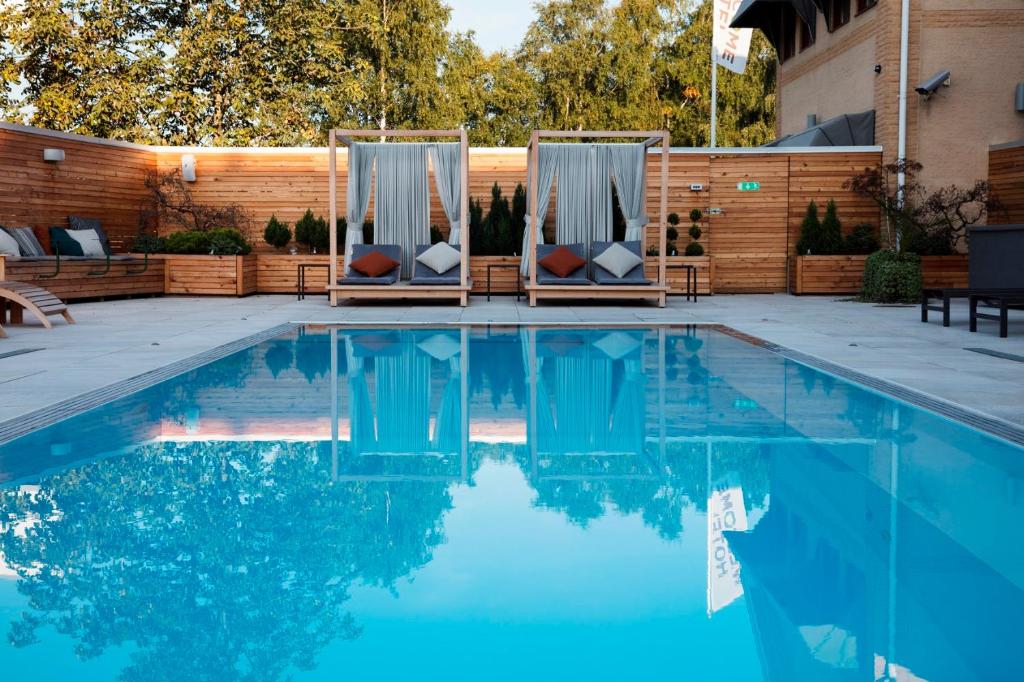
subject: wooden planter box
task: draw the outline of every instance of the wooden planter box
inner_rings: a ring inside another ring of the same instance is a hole
[[[164,290],[166,294],[243,296],[254,294],[257,289],[257,255],[239,256],[187,255],[167,254],[162,256],[165,266]]]
[[[790,290],[795,294],[857,294],[861,289],[866,255],[851,255],[817,256],[794,256],[795,264]]]
[[[715,274],[715,264],[713,256],[688,257],[684,256],[666,256],[667,269],[666,277],[669,288],[668,295],[680,295],[685,293],[688,270],[671,266],[683,264],[697,266],[697,293],[703,295],[709,295],[714,293],[713,283]],[[655,256],[647,256],[644,261],[645,276],[652,281],[657,281],[659,259]]]
[[[88,274],[105,269],[105,259],[75,260],[62,260],[59,274],[55,277],[45,277],[55,272],[55,261],[50,260],[34,262],[8,259],[6,263],[6,274],[0,272],[0,280],[7,279],[32,284],[46,289],[64,301],[144,295],[159,295],[164,293],[165,265],[162,256],[150,256],[148,269],[143,272],[143,256],[139,254],[137,262],[111,261],[109,271],[101,275]]]
[[[485,294],[487,289],[487,265],[496,264],[507,266],[491,270],[491,294],[515,294],[517,289],[518,269],[521,261],[519,256],[470,256],[470,277],[472,281],[472,294]],[[521,284],[521,290],[525,283]]]
[[[927,288],[968,288],[968,256],[964,254],[944,256],[921,256],[921,262],[923,286]]]
[[[298,264],[314,264],[328,266],[330,262],[330,254],[297,254],[299,255],[262,253],[257,256],[256,274],[257,278],[256,288],[259,293],[278,294],[298,294]],[[305,269],[306,293],[314,295],[326,293],[329,272],[326,267]],[[342,272],[341,263],[343,259],[339,257],[339,277]]]

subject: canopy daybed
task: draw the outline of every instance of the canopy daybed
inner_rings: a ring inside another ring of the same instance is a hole
[[[337,143],[348,147],[348,170],[345,215],[347,222],[344,249],[344,277],[338,277],[339,246],[336,230],[330,229],[330,268],[328,289],[330,305],[336,306],[340,298],[361,299],[433,299],[456,298],[461,306],[466,306],[471,285],[469,278],[468,187],[468,142],[465,130],[331,130],[329,136],[329,183],[330,225],[337,225]],[[447,243],[458,252],[458,265],[437,272],[425,265],[425,252],[430,246],[429,169],[431,165],[442,207],[451,227]],[[375,255],[385,257],[384,263],[398,263],[395,267],[378,275],[366,275],[351,267],[356,258]],[[374,210],[374,245],[363,245],[362,227],[369,204],[371,185],[375,185]],[[458,142],[357,142],[356,138],[456,138]]]
[[[528,279],[526,287],[531,308],[540,299],[630,299],[653,300],[662,308],[666,301],[666,233],[668,194],[669,133],[665,131],[540,131],[533,131],[528,148],[528,202],[521,271]],[[648,148],[660,146],[661,156],[659,179],[660,207],[657,280],[649,282],[644,276],[644,259],[647,253],[646,179]],[[564,248],[543,244],[543,225],[553,185],[557,185],[556,216],[556,243]],[[612,182],[618,191],[619,202],[626,221],[625,241],[612,243]],[[586,262],[570,274],[553,272],[537,262],[560,251],[576,263]],[[604,251],[614,249],[635,264],[614,274],[597,263]],[[544,138],[586,139],[640,139],[639,143],[540,143]]]

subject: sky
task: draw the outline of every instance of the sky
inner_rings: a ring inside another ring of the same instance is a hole
[[[535,0],[445,0],[452,9],[450,30],[460,32],[475,31],[477,44],[487,53],[503,49],[510,50],[518,46],[535,14],[533,7]]]

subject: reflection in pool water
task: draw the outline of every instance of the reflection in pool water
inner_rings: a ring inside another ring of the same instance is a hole
[[[1014,633],[1024,606],[1024,534],[1013,521],[1023,511],[1021,449],[784,359],[713,329],[302,329],[0,447],[0,614],[8,637],[0,646],[0,669],[41,679],[205,680],[348,679],[541,679],[1008,680],[1024,676]]]

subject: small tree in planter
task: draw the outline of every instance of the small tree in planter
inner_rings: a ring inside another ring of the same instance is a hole
[[[817,204],[812,200],[808,205],[805,214],[801,224],[800,233],[796,248],[798,255],[820,255],[820,247],[819,237],[821,230],[821,224],[818,215]]]
[[[699,224],[703,216],[700,210],[695,208],[691,210],[689,216],[692,223],[688,231],[688,233],[692,241],[688,244],[685,250],[685,255],[692,257],[704,256],[704,247],[698,242],[702,235],[702,230]]]
[[[326,222],[322,217],[315,217],[311,209],[307,209],[303,216],[295,224],[294,236],[295,241],[306,246],[310,253],[317,253],[318,249],[323,250],[329,246],[329,235]]]
[[[276,215],[272,215],[267,224],[264,231],[264,238],[265,242],[276,249],[280,249],[288,245],[292,237],[292,233],[290,228],[276,218]]]
[[[845,254],[852,255],[865,255],[873,253],[878,250],[880,246],[874,225],[863,223],[855,226],[851,232],[845,238],[843,250]]]
[[[843,245],[843,241],[841,225],[837,213],[837,206],[834,199],[830,199],[827,204],[825,216],[820,224],[819,255],[832,255],[841,253]]]
[[[678,214],[673,212],[666,217],[669,224],[666,230],[666,256],[678,256],[678,249],[676,245],[676,241],[679,236],[678,226],[681,222]]]

